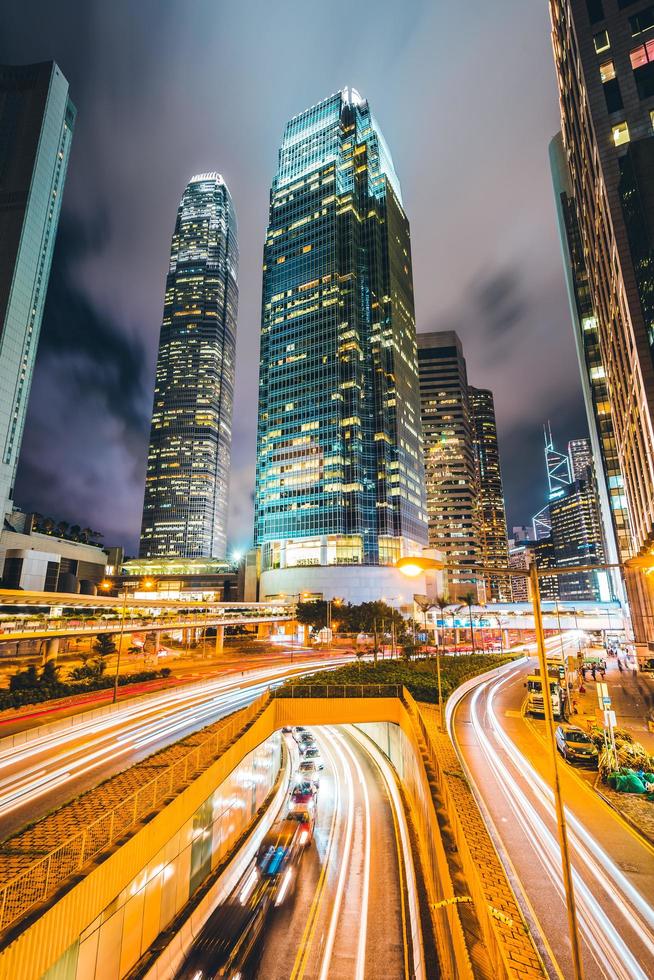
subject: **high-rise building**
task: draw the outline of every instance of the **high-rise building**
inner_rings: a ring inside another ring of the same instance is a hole
[[[229,191],[221,175],[214,172],[193,176],[182,197],[173,234],[156,371],[155,389],[145,489],[140,550],[140,558],[221,558],[225,557],[232,422],[238,292],[238,252],[236,215]]]
[[[620,480],[624,483],[618,501],[628,503],[630,531],[626,552],[649,553],[654,545],[654,206],[652,172],[654,168],[654,63],[651,59],[652,5],[602,0],[550,0],[553,44],[561,107],[563,157],[587,275],[590,306],[583,327],[596,335],[598,363],[594,366],[606,381],[606,400],[592,405],[600,430],[602,414],[610,413]],[[637,642],[644,642],[654,636],[650,580],[636,574],[627,581]]]
[[[616,564],[620,555],[628,558],[631,548],[629,518],[623,479],[620,470],[606,375],[603,363],[586,262],[562,139],[560,132],[550,143],[550,159],[565,276],[589,433],[594,473],[603,526],[607,561]],[[615,572],[612,577],[616,593],[622,594],[621,578]],[[568,446],[572,462],[572,446],[587,440],[576,440]]]
[[[478,474],[481,562],[484,566],[506,569],[508,561],[507,528],[498,439],[493,395],[491,391],[470,386],[469,395],[472,419],[473,439]],[[510,582],[506,576],[487,577],[486,584],[486,598],[494,600],[509,601],[511,596]]]
[[[600,514],[593,480],[577,480],[570,484],[563,494],[550,504],[552,531],[551,537],[556,567],[562,570],[569,566],[604,564],[606,560],[604,548]],[[561,575],[558,581],[559,597],[564,600],[597,601],[610,601],[611,591],[606,570],[596,570],[587,572],[577,572]]]
[[[0,66],[0,499],[0,522],[12,510],[13,490],[45,300],[46,296],[76,113],[69,96],[68,82],[54,61],[25,66]]]
[[[344,89],[292,118],[286,125],[270,197],[269,221],[264,250],[255,523],[256,544],[261,548],[261,596],[310,592],[326,596],[402,598],[421,587],[403,582],[393,563],[404,554],[416,554],[427,542],[409,225],[390,152],[367,101],[352,89]]]
[[[582,438],[569,441],[568,446],[568,454],[570,462],[570,468],[572,481],[584,480],[592,482],[594,478],[594,465],[590,439]]]
[[[446,562],[464,567],[478,565],[482,557],[479,496],[479,477],[475,450],[474,431],[466,364],[460,339],[454,330],[418,334],[418,356],[429,534],[429,546],[442,554]],[[446,587],[449,595],[454,599],[478,586],[477,574],[451,570],[446,573]]]

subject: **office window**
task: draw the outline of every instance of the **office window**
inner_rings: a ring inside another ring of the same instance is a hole
[[[652,126],[653,131],[654,129],[654,109],[652,110],[650,110],[650,119]]]
[[[634,37],[654,29],[654,6],[651,6],[630,17],[629,21],[631,32]]]
[[[654,61],[650,62],[637,70],[634,75],[640,100],[648,98],[654,95]]]
[[[596,23],[604,18],[604,14],[602,0],[586,0],[587,9],[590,22],[592,24]]]
[[[603,30],[594,36],[594,45],[596,53],[600,53],[609,49],[610,47],[610,40],[607,30]]]
[[[602,83],[605,83],[616,78],[616,74],[613,62],[610,60],[600,65],[600,74]]]
[[[628,127],[626,122],[620,122],[612,127],[612,136],[615,146],[619,146],[628,142],[630,139]]]
[[[604,84],[603,88],[608,112],[611,113],[619,111],[623,108],[623,104],[618,79],[614,78]]]

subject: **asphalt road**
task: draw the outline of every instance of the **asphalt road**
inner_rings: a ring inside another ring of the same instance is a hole
[[[522,666],[496,679],[483,682],[464,697],[452,716],[452,733],[490,821],[492,830],[552,976],[573,976],[551,787],[552,773],[544,722],[523,716],[524,678],[531,668]],[[584,965],[588,980],[602,977],[625,980],[644,980],[654,974],[654,848],[637,835],[592,789],[595,773],[585,773],[564,762],[559,766],[562,791],[565,802]]]
[[[412,882],[411,857],[405,855],[396,812],[386,780],[365,748],[366,740],[359,741],[348,727],[314,728],[326,764],[320,787],[314,840],[301,859],[295,893],[269,919],[257,975],[260,980],[363,980],[364,976],[387,980],[412,976],[411,906],[407,884],[407,861]],[[415,902],[415,888],[410,891]]]
[[[24,747],[3,749],[0,753],[0,840],[4,840],[22,827],[109,777],[162,748],[246,705],[265,691],[271,682],[296,674],[319,670],[341,661],[308,658],[297,664],[276,665],[229,675],[144,696],[121,706],[112,714],[88,721],[79,720],[75,727],[53,734],[36,737]]]

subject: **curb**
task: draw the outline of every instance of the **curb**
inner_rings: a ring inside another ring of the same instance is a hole
[[[612,800],[603,793],[599,787],[600,778],[599,773],[593,785],[594,790],[604,803],[620,816],[643,841],[650,845],[654,845],[654,838],[644,832],[642,828],[637,825],[624,811],[618,808]]]

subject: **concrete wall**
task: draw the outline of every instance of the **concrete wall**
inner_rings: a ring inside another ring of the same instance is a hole
[[[284,595],[291,597],[307,592],[327,599],[340,598],[355,604],[382,599],[395,608],[413,608],[413,594],[426,594],[427,588],[424,574],[410,580],[393,566],[326,565],[322,566],[302,566],[267,570],[261,574],[259,589],[260,600],[264,601]]]

